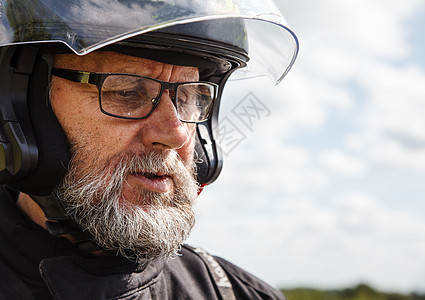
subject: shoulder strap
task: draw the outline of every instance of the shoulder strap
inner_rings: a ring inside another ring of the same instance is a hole
[[[237,300],[233,290],[232,285],[226,274],[224,270],[216,260],[208,253],[204,250],[200,248],[196,247],[186,246],[191,250],[199,256],[204,262],[212,275],[214,281],[219,291],[220,295],[223,300]]]

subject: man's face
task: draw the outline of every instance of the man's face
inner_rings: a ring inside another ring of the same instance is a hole
[[[107,249],[118,251],[125,255],[133,255],[151,258],[162,256],[173,255],[187,236],[194,222],[191,207],[197,193],[197,185],[193,178],[194,162],[195,125],[180,122],[166,90],[163,95],[156,109],[148,118],[141,120],[130,120],[115,118],[104,114],[100,111],[97,86],[88,84],[77,83],[54,77],[51,88],[51,105],[71,144],[72,159],[69,172],[58,190],[69,209],[69,213],[87,230],[93,235],[98,244]],[[81,57],[69,54],[56,56],[54,67],[92,72],[137,74],[170,82],[197,81],[199,76],[196,68],[176,66],[111,52],[97,52]]]

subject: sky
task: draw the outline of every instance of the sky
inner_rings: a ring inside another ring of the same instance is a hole
[[[240,142],[225,151],[223,172],[215,183],[205,189],[196,202],[197,223],[189,242],[233,262],[275,286],[287,288],[303,286],[322,288],[338,288],[352,286],[361,282],[382,290],[401,292],[425,292],[425,113],[425,39],[422,32],[425,27],[425,2],[421,0],[315,0],[277,0],[278,5],[300,41],[299,57],[293,68],[281,84],[276,87],[264,77],[229,83],[223,98],[222,120],[239,128]],[[248,127],[234,113],[240,101],[254,101],[262,106],[261,115]]]

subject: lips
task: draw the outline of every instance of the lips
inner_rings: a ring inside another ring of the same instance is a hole
[[[144,189],[152,192],[165,193],[173,191],[173,181],[171,176],[159,173],[158,174],[147,172],[141,173],[131,173],[127,181],[130,186],[135,187],[140,187]]]

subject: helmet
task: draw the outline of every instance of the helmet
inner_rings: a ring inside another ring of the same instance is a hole
[[[49,104],[49,92],[50,74],[54,54],[72,52],[80,56],[99,50],[109,50],[178,65],[199,67],[201,79],[219,84],[219,96],[210,119],[198,125],[196,149],[200,156],[197,179],[200,184],[209,184],[217,178],[223,165],[220,150],[215,143],[214,130],[217,126],[220,98],[224,85],[230,76],[237,78],[260,75],[268,75],[277,83],[281,81],[293,64],[298,52],[298,41],[293,32],[285,25],[285,21],[272,0],[221,0],[211,1],[189,0],[0,0],[0,183],[31,195],[40,205],[50,219],[64,219],[64,210],[54,196],[54,189],[64,177],[69,160],[68,141]]]

